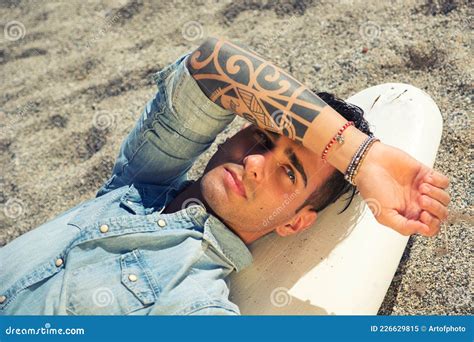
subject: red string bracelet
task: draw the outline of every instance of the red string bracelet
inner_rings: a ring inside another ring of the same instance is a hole
[[[322,154],[322,158],[324,162],[327,162],[327,155],[329,150],[336,141],[340,144],[344,144],[344,138],[342,135],[343,131],[350,126],[354,126],[354,122],[350,121],[348,121],[341,127],[337,133],[326,146]]]

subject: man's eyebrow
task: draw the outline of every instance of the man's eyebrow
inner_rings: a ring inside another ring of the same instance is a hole
[[[285,153],[289,159],[294,168],[300,173],[303,179],[305,188],[307,187],[307,177],[303,166],[300,160],[296,155],[292,147],[288,147],[285,149]],[[269,137],[273,144],[281,137],[278,133],[272,132],[270,131],[257,128]]]
[[[307,184],[307,177],[304,169],[302,164],[300,160],[296,155],[294,151],[291,147],[289,147],[285,149],[285,153],[288,157],[291,163],[295,168],[301,175],[303,179],[305,188],[306,188]]]

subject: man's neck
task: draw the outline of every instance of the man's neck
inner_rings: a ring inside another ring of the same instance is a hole
[[[179,193],[166,207],[163,212],[163,213],[167,214],[176,212],[185,208],[185,201],[192,199],[192,203],[203,203],[203,204],[208,212],[209,209],[203,198],[200,188],[200,178],[198,181],[194,182]],[[191,204],[189,200],[187,203]]]

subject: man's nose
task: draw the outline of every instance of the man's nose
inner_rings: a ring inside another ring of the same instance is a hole
[[[263,179],[264,175],[264,168],[265,158],[263,155],[257,154],[252,154],[254,155],[249,155],[244,158],[243,161],[245,171],[248,177],[251,177],[254,181],[259,182]]]

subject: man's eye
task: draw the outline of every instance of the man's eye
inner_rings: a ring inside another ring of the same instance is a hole
[[[292,169],[286,166],[284,166],[285,171],[292,183],[295,184],[296,180],[296,178],[295,174]]]

